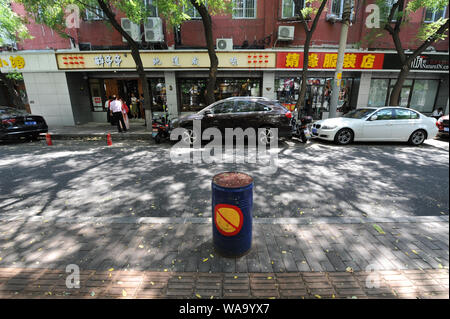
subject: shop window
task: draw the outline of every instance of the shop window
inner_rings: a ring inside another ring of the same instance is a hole
[[[256,4],[257,0],[234,0],[233,3],[233,18],[256,18]]]
[[[441,10],[426,9],[424,20],[425,23],[432,23],[437,21],[442,18],[443,19],[445,18],[447,7],[445,7]]]
[[[151,83],[151,87],[153,98],[153,104],[152,111],[155,112],[162,112],[164,111],[166,106],[167,106],[167,100],[165,82],[163,78],[157,78],[159,79],[155,79],[147,80]]]
[[[439,80],[415,80],[412,94],[411,99],[410,106],[411,108],[423,113],[431,113],[433,110],[438,89],[439,84]]]
[[[180,112],[196,112],[207,106],[206,103],[205,95],[207,83],[207,78],[201,79],[179,79],[179,88],[181,103],[181,107]],[[228,98],[234,96],[261,96],[261,78],[251,79],[236,79],[218,78],[216,84],[216,88],[214,92],[216,101]]]
[[[315,118],[321,118],[323,112],[329,112],[330,103],[332,88],[332,78],[308,78],[305,99],[305,105],[301,107],[301,112],[311,115]],[[277,78],[275,81],[275,86],[277,89],[277,100],[284,106],[290,110],[293,111],[299,97],[300,85],[300,78]],[[337,109],[338,112],[347,113],[351,108],[351,95],[353,83],[353,78],[342,79],[338,100]]]
[[[105,111],[104,106],[104,101],[103,103],[102,97],[101,84],[99,79],[89,79],[89,84],[92,106],[92,111],[99,112]]]
[[[371,82],[369,93],[368,106],[371,107],[380,107],[385,106],[386,102],[386,98],[388,90],[389,80],[387,79],[372,79]]]
[[[413,83],[413,80],[407,79],[405,80],[404,80],[400,96],[400,101],[399,106],[406,107],[410,106],[409,105],[409,100],[412,87]],[[390,98],[393,88],[396,84],[396,80],[392,79],[393,80],[390,80],[389,94],[389,98]],[[386,105],[389,105],[389,99],[386,103]]]

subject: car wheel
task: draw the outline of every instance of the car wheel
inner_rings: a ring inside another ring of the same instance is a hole
[[[260,143],[264,145],[269,145],[270,143],[274,138],[274,134],[271,130],[271,127],[263,127],[258,130],[258,138]]]
[[[416,146],[420,145],[426,140],[427,134],[424,130],[416,130],[416,131],[412,133],[409,139],[409,143],[412,145]]]
[[[343,128],[337,132],[334,139],[337,144],[341,145],[345,145],[349,144],[353,141],[354,135],[353,131],[351,129],[347,128]]]
[[[187,127],[182,134],[181,138],[184,143],[186,143],[186,145],[192,145],[196,142],[197,138],[197,134],[195,132],[192,127]]]

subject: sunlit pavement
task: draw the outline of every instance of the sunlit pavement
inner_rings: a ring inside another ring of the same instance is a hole
[[[7,297],[136,297],[189,297],[198,298],[223,297],[388,298],[448,298],[448,141],[431,140],[419,148],[401,144],[356,144],[345,147],[314,141],[305,145],[289,142],[278,150],[278,166],[275,175],[262,174],[257,164],[174,164],[169,159],[170,144],[149,145],[144,141],[119,141],[108,147],[103,139],[56,141],[51,148],[43,142],[0,145],[0,174],[2,181],[0,200],[0,295]],[[239,259],[224,258],[215,253],[211,240],[210,183],[213,175],[224,170],[242,170],[255,178],[253,247],[249,254]],[[78,290],[63,288],[67,264],[78,264],[85,284]],[[127,276],[136,273],[138,279],[127,281],[114,276]],[[376,274],[379,285],[369,284]],[[102,276],[108,277],[100,283],[98,279]],[[211,282],[204,278],[210,274]]]

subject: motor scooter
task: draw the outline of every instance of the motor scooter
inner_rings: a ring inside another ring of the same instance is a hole
[[[312,123],[312,117],[310,116],[303,116],[305,117],[301,117],[299,121],[294,117],[292,122],[293,136],[297,137],[301,143],[306,143],[308,139],[312,138],[311,137],[311,134],[308,127],[308,124]]]
[[[159,144],[160,143],[162,139],[166,139],[170,138],[170,122],[168,114],[166,112],[166,114],[162,116],[159,118],[154,118],[152,122],[152,136],[155,141],[155,143]]]

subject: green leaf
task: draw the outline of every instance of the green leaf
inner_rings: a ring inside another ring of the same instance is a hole
[[[378,225],[377,224],[373,224],[374,229],[378,231],[379,233],[384,235],[385,233],[382,228]]]

